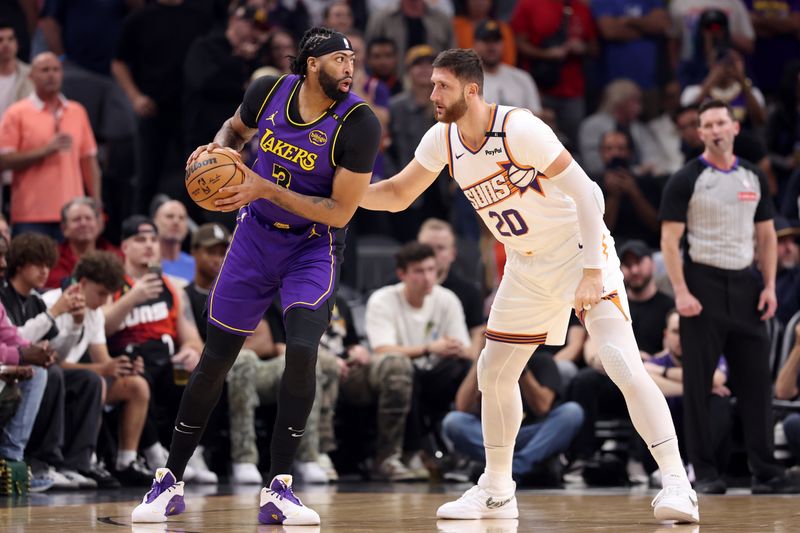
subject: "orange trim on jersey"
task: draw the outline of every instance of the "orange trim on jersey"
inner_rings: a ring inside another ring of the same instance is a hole
[[[606,260],[607,262],[608,260],[608,247],[606,243],[606,241],[605,234],[603,234],[601,238],[601,242],[603,254]]]
[[[601,297],[601,300],[609,301],[615,305],[621,313],[626,321],[630,321],[630,319],[625,312],[622,306],[618,291],[615,290],[608,294]],[[576,315],[580,322],[585,325],[585,319],[587,311],[583,309],[576,313]]]
[[[522,165],[517,162],[513,156],[512,152],[511,152],[507,143],[507,136],[503,136],[503,144],[511,163],[513,163],[515,167],[525,170],[532,169],[535,167]],[[529,110],[522,108],[514,108],[505,115],[502,126],[502,130],[505,134],[506,130],[506,125],[509,117],[513,112],[522,110],[520,111],[530,112]]]
[[[488,136],[484,136],[483,142],[475,149],[473,149],[466,143],[461,135],[460,131],[458,131],[458,136],[461,143],[464,148],[474,155],[478,153],[485,145],[489,138]],[[488,127],[484,132],[492,132],[496,118],[497,106],[496,104],[491,104],[491,113],[489,121]]]
[[[454,176],[453,169],[453,158],[451,146],[451,128],[452,124],[448,124],[446,132],[447,144],[448,168],[449,174],[451,178]]]
[[[630,320],[623,308],[618,292],[616,290],[606,295],[601,297],[601,300],[609,301],[615,305],[622,314],[626,321]]]
[[[512,163],[509,161],[502,162],[495,162],[501,169],[487,177],[482,178],[462,188],[463,189],[468,189],[476,186],[482,183],[500,175],[507,173],[507,169],[502,165]],[[506,180],[507,184],[512,188],[516,188],[507,178]]]
[[[529,344],[538,345],[546,343],[547,333],[529,335],[525,334],[516,334],[487,330],[484,335],[487,339],[499,342],[514,344]]]

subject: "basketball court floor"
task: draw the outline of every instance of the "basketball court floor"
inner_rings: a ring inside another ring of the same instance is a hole
[[[23,532],[129,532],[136,533],[163,532],[187,533],[214,532],[290,533],[427,532],[472,533],[563,532],[678,533],[721,532],[800,532],[800,498],[789,496],[752,496],[744,490],[735,490],[725,496],[701,496],[701,525],[679,526],[659,523],[653,518],[650,502],[656,492],[638,487],[630,489],[606,489],[568,488],[564,490],[518,491],[520,520],[451,521],[435,520],[435,509],[459,494],[470,485],[437,485],[368,483],[342,483],[325,487],[299,487],[297,492],[304,502],[318,511],[322,518],[321,527],[294,527],[264,526],[257,523],[259,487],[187,486],[187,512],[163,524],[130,524],[130,512],[147,489],[124,489],[116,491],[47,493],[18,498],[0,498],[0,531],[12,533]]]

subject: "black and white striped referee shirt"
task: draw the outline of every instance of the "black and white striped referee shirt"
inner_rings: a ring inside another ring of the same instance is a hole
[[[768,190],[767,181],[758,168],[751,163],[737,158],[731,170],[720,170],[700,156],[689,162],[669,179],[663,192],[659,218],[663,221],[685,222],[688,247],[687,252],[692,262],[729,270],[739,270],[749,267],[753,260],[755,222],[773,219],[774,209]]]

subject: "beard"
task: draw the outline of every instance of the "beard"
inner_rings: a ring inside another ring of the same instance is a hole
[[[437,121],[445,123],[452,123],[457,121],[464,116],[467,110],[467,104],[465,99],[462,94],[460,100],[448,107],[445,107],[440,116],[437,116]]]
[[[348,79],[347,77],[339,79],[337,79],[330,75],[324,70],[324,69],[320,69],[318,78],[320,86],[327,97],[337,102],[343,101],[348,95],[350,91],[343,91],[339,89],[339,83]]]
[[[647,276],[639,279],[634,282],[628,282],[628,286],[633,293],[640,293],[644,291],[648,286],[652,280],[652,276]]]

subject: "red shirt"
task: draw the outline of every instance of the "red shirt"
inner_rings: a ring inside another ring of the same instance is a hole
[[[46,288],[60,288],[63,279],[70,277],[79,259],[75,254],[68,242],[65,241],[58,246],[59,257],[56,263],[51,270],[47,281],[45,285]],[[125,260],[121,251],[101,236],[96,242],[96,250],[115,253],[121,260]]]
[[[525,34],[532,45],[539,46],[543,40],[555,34],[560,27],[563,15],[563,0],[519,0],[509,23],[515,33]],[[585,79],[583,73],[583,58],[579,56],[569,55],[563,65],[560,81],[557,85],[541,92],[551,96],[563,98],[574,98],[583,97],[585,93]],[[596,28],[589,7],[581,0],[572,0],[571,5],[573,11],[568,28],[568,38],[578,38],[586,42],[595,41],[597,37]]]

